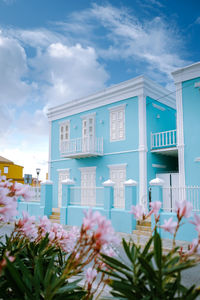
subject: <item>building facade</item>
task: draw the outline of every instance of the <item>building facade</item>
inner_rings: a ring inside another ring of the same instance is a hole
[[[178,157],[176,145],[176,110],[175,97],[167,90],[144,76],[141,76],[111,87],[85,98],[69,102],[49,109],[48,115],[50,127],[49,168],[50,179],[53,183],[53,208],[62,208],[62,181],[68,178],[73,181],[74,185],[71,189],[70,204],[85,207],[92,207],[101,206],[104,197],[102,193],[103,183],[109,179],[114,183],[114,198],[113,209],[124,211],[126,204],[124,182],[131,179],[137,182],[137,203],[144,205],[148,210],[149,194],[149,186],[148,182],[157,175],[164,172],[170,174],[178,171]],[[77,225],[75,216],[73,225]]]
[[[23,172],[23,168],[25,167],[17,165],[13,162],[4,157],[0,156],[0,167],[1,175],[5,175],[7,179],[12,179],[10,180],[18,182],[20,183],[24,183]]]

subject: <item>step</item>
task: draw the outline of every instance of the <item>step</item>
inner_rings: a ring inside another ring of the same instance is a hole
[[[50,214],[49,219],[58,219],[59,221],[60,217],[61,216],[55,215],[51,215]]]
[[[53,212],[57,213],[60,213],[60,208],[52,208],[52,212],[55,213]]]
[[[60,219],[53,219],[49,218],[50,222],[53,223],[58,223],[59,224],[60,223]]]
[[[52,215],[60,217],[60,212],[52,212]]]
[[[152,232],[151,234],[151,231],[145,231],[137,230],[133,230],[133,234],[140,236],[151,236]]]
[[[151,222],[149,221],[137,221],[137,225],[142,226],[151,227]]]
[[[136,230],[145,231],[151,232],[151,227],[149,226],[136,225]]]

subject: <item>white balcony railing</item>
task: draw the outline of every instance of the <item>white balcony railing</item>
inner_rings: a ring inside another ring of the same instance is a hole
[[[75,158],[86,157],[95,156],[99,156],[103,155],[103,138],[91,137],[86,137],[82,138],[72,139],[70,140],[61,142],[60,149],[61,155],[67,157]]]
[[[169,130],[171,131],[167,131],[155,133],[151,133],[151,148],[152,150],[155,149],[168,147],[172,147],[176,146],[177,142],[176,134],[176,130]]]

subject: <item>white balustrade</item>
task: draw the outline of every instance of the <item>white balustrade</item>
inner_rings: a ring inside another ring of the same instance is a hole
[[[155,133],[151,133],[151,149],[162,148],[167,147],[171,147],[176,146],[176,130],[169,130],[171,131],[167,131]]]
[[[78,154],[85,154],[83,153],[94,155],[103,155],[103,139],[101,136],[100,138],[94,137],[83,137],[85,138],[80,138],[72,139],[68,141],[65,141],[61,142],[60,148],[62,156],[63,155],[73,155],[71,156]]]

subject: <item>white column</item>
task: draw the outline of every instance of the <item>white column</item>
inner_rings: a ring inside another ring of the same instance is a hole
[[[182,95],[182,83],[180,82],[176,84],[176,99],[177,119],[177,142],[178,154],[179,174],[179,187],[184,187],[185,185],[185,174],[184,155],[184,138],[183,119],[183,114]]]
[[[53,122],[49,121],[49,153],[48,168],[48,178],[50,181],[51,169],[51,135],[52,127],[52,123]]]
[[[147,208],[147,146],[146,125],[146,98],[144,94],[142,92],[142,94],[138,96],[138,106],[139,136],[139,148],[138,146],[139,154],[139,202],[143,205],[146,210]]]

